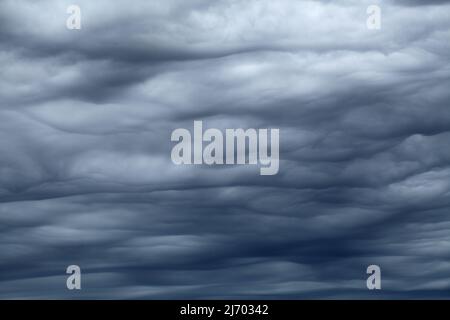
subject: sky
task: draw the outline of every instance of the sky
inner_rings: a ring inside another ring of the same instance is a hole
[[[450,298],[450,1],[384,0],[303,1],[285,0],[190,0],[176,1],[0,0],[0,299],[295,299]],[[209,128],[280,128],[280,165],[278,175],[261,176],[255,166],[175,165],[171,160],[171,132],[179,127],[191,129],[196,119]],[[66,289],[66,267],[77,264],[82,269],[82,290]],[[81,7],[81,30],[66,29],[67,7],[73,3]],[[368,290],[366,269],[370,264],[381,267],[382,290]],[[370,4],[381,8],[381,30],[370,30],[365,26]]]

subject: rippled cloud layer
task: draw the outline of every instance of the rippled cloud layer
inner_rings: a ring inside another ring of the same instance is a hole
[[[0,2],[0,284],[0,298],[379,298],[450,297],[450,90],[450,1],[301,1],[285,0],[213,1],[207,0],[167,1],[48,1],[4,0]],[[211,128],[280,128],[280,170],[276,176],[259,176],[257,168],[237,166],[175,166],[170,159],[172,130],[192,127],[194,119]],[[376,292],[366,290],[366,266],[373,264],[381,266],[383,290]],[[67,291],[65,268],[73,263],[82,267],[82,291]],[[82,30],[66,29],[67,6],[76,2],[82,10]],[[375,2],[382,10],[382,30],[368,30],[366,8]]]

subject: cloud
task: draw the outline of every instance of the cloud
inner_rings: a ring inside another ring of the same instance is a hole
[[[382,30],[366,29],[366,9],[370,1],[343,1],[338,4],[322,1],[208,1],[204,0],[152,2],[140,1],[130,7],[127,1],[78,1],[82,11],[82,30],[65,29],[67,1],[38,2],[8,0],[0,2],[0,118],[0,262],[0,298],[372,298],[365,286],[367,265],[381,265],[383,281],[381,296],[395,298],[448,297],[449,195],[450,75],[448,3],[440,0],[426,6],[414,1],[382,1]],[[192,128],[194,119],[211,128],[280,128],[280,173],[263,178],[254,167],[174,166],[170,159],[170,133],[177,128]],[[81,266],[83,277],[82,292],[65,290],[65,268],[73,263]]]

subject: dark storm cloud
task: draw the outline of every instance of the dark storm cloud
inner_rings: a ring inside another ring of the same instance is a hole
[[[74,32],[65,28],[67,1],[1,1],[0,6],[0,134],[0,298],[311,298],[374,297],[365,287],[367,265],[380,264],[383,276],[383,297],[448,297],[450,270],[449,262],[450,122],[449,5],[442,0],[425,7],[417,1],[381,1],[382,30],[376,31],[366,29],[368,1],[325,2],[321,1],[134,1],[132,6],[128,1],[78,1],[82,11],[82,29]],[[194,120],[203,120],[207,128],[281,128],[280,174],[262,177],[256,168],[173,166],[170,157],[170,133],[178,127],[191,128]],[[82,292],[65,290],[65,268],[71,264],[81,265],[83,275]]]

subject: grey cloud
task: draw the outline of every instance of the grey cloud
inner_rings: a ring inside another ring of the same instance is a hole
[[[373,298],[365,286],[367,265],[380,264],[383,276],[383,291],[375,297],[404,298],[448,297],[448,247],[450,174],[449,51],[450,22],[446,0],[425,6],[416,1],[382,1],[382,30],[366,30],[366,9],[371,1],[214,1],[137,1],[131,6],[128,1],[77,1],[82,9],[82,30],[70,31],[65,28],[66,8],[69,2],[52,0],[36,2],[22,0],[0,2],[0,135],[0,298]],[[277,176],[261,177],[254,167],[175,167],[170,160],[170,133],[177,128],[192,128],[193,120],[203,120],[207,128],[281,128],[280,171]],[[71,264],[79,264],[83,272],[83,292],[65,290],[65,268]]]

